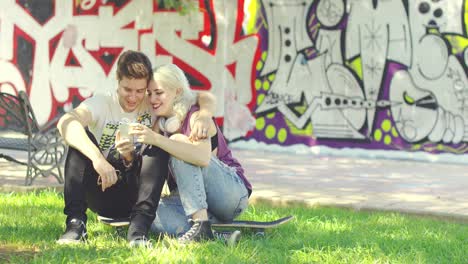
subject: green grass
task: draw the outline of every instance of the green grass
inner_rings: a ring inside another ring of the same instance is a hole
[[[271,220],[291,214],[295,216],[295,220],[269,232],[265,237],[260,237],[244,232],[241,242],[236,247],[228,247],[219,241],[202,243],[185,247],[179,246],[175,240],[168,238],[158,241],[154,238],[154,249],[133,249],[128,247],[125,238],[125,233],[120,233],[114,228],[98,223],[95,214],[89,213],[88,229],[89,237],[88,242],[81,245],[70,246],[56,245],[55,241],[64,229],[63,200],[62,193],[46,192],[19,194],[0,194],[0,262],[23,263],[152,263],[156,262],[171,263],[468,263],[468,225],[451,221],[385,212],[358,212],[346,209],[317,207],[309,208],[302,206],[274,207],[266,204],[251,205],[248,211],[242,215],[242,219]]]

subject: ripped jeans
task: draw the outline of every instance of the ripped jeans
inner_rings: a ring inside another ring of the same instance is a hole
[[[229,167],[222,162],[216,157],[212,157],[208,166],[203,168],[188,163],[171,156],[169,162],[170,169],[177,183],[177,189],[173,190],[170,195],[162,198],[159,203],[155,219],[151,228],[153,232],[167,234],[176,236],[185,233],[191,226],[188,221],[192,214],[202,209],[207,209],[210,221],[214,223],[231,221],[245,210],[248,205],[248,192],[242,180],[237,174],[234,168]]]

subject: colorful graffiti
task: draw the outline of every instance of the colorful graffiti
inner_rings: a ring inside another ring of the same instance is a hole
[[[28,92],[40,123],[70,109],[94,93],[111,91],[116,88],[115,75],[116,59],[123,50],[134,49],[146,52],[155,66],[170,62],[178,64],[186,73],[194,90],[210,90],[218,99],[217,116],[229,140],[238,141],[249,139],[268,144],[342,147],[463,154],[468,151],[468,80],[467,75],[468,43],[466,2],[462,0],[233,0],[226,1],[199,0],[199,9],[184,16],[160,6],[154,0],[66,0],[62,1],[4,0],[0,12],[0,91],[15,93],[22,90]]]
[[[464,15],[465,6],[463,1],[429,0],[391,0],[387,1],[353,0],[283,1],[263,0],[257,7],[257,23],[249,29],[248,33],[256,33],[263,37],[261,44],[262,57],[257,64],[257,106],[254,110],[257,116],[256,131],[251,135],[259,141],[271,144],[291,145],[295,144],[322,145],[338,148],[345,147],[357,147],[367,149],[394,149],[411,151],[418,150],[435,153],[446,152],[461,154],[468,150],[468,114],[465,103],[468,93],[466,54],[467,41]]]
[[[64,108],[68,109],[94,93],[116,89],[115,74],[116,60],[122,51],[128,49],[140,50],[149,55],[154,66],[172,61],[182,67],[189,77],[193,88],[198,89],[209,90],[217,96],[219,105],[235,109],[255,122],[252,115],[246,105],[252,100],[252,84],[254,79],[252,67],[259,40],[256,36],[242,36],[241,31],[243,14],[242,1],[200,1],[200,11],[184,16],[159,8],[155,0],[110,0],[106,1],[86,0],[62,1],[45,0],[40,2],[29,0],[7,0],[2,2],[0,13],[0,74],[1,91],[17,92],[24,89],[30,96],[32,105],[36,110],[39,122],[44,122],[53,117]],[[233,123],[239,118],[235,115],[224,119],[228,123]],[[216,115],[220,117],[224,116],[224,107],[219,107]],[[240,132],[232,131],[231,137],[241,137]]]

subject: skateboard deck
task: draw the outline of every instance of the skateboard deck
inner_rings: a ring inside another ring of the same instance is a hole
[[[294,216],[288,216],[272,221],[268,222],[252,221],[234,221],[230,223],[213,223],[212,228],[216,230],[218,229],[222,230],[245,229],[252,230],[258,235],[263,235],[266,229],[274,228],[286,223],[294,219]]]
[[[288,216],[276,220],[267,222],[255,221],[247,221],[241,220],[228,223],[213,223],[211,227],[215,230],[225,230],[246,229],[254,231],[258,235],[263,235],[266,229],[274,228],[286,223],[294,219],[294,216]],[[99,222],[112,226],[117,227],[129,226],[130,218],[111,218],[99,216],[97,218]]]
[[[218,240],[223,241],[226,245],[231,246],[235,246],[239,241],[241,237],[241,232],[237,230],[218,232],[214,229],[213,233]],[[125,226],[129,226],[130,218],[111,218],[100,216],[98,214],[97,220],[102,223],[111,226],[115,227],[118,231],[123,231]]]
[[[130,222],[130,218],[129,217],[125,218],[111,218],[100,216],[98,214],[97,219],[98,221],[104,224],[116,227],[119,227],[128,226]]]

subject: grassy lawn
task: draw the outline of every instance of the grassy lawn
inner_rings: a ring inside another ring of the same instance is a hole
[[[153,263],[157,262],[172,263],[468,263],[468,224],[385,212],[359,212],[337,208],[308,208],[301,206],[275,207],[264,204],[252,205],[242,219],[271,220],[292,214],[296,219],[270,232],[263,238],[244,232],[240,243],[233,247],[227,247],[221,241],[209,242],[183,247],[178,245],[174,239],[167,238],[157,241],[154,236],[154,249],[128,248],[125,234],[97,222],[95,214],[89,214],[88,227],[89,238],[86,244],[72,246],[56,245],[55,241],[64,229],[63,200],[61,193],[46,192],[21,194],[0,194],[0,263],[8,262],[15,263]]]

